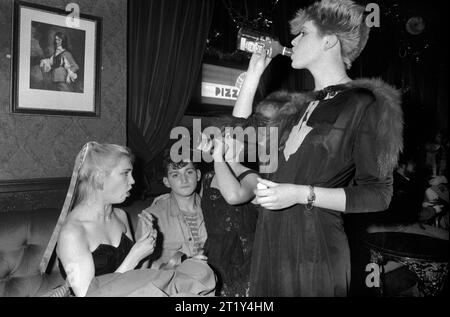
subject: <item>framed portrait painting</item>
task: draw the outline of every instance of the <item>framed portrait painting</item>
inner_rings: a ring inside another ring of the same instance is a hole
[[[82,14],[75,16],[69,11],[24,2],[16,0],[14,4],[13,48],[12,77],[12,113],[79,116],[90,116],[95,117],[100,115],[100,79],[101,57],[101,18]]]

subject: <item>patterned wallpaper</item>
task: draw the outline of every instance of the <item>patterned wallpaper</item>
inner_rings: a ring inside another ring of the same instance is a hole
[[[126,140],[127,51],[127,0],[26,0],[34,3],[64,9],[67,3],[76,2],[80,7],[81,13],[103,17],[102,44],[101,105],[101,117],[94,118],[12,114],[10,110],[11,68],[11,60],[7,56],[12,53],[12,14],[13,0],[0,0],[0,180],[14,180],[42,178],[70,177],[75,156],[84,143],[91,140],[102,142],[125,144]]]

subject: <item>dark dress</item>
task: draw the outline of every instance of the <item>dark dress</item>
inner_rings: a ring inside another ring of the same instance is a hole
[[[346,195],[346,212],[367,212],[383,210],[392,193],[392,173],[384,178],[379,178],[374,142],[377,117],[374,108],[375,98],[370,90],[359,88],[345,88],[332,98],[320,101],[307,122],[312,129],[296,152],[286,161],[282,148],[279,152],[278,169],[268,177],[278,183],[287,183],[328,188],[344,188]],[[255,237],[250,284],[250,296],[347,296],[350,280],[350,253],[347,239],[344,229],[342,216],[340,212],[315,207],[309,211],[302,205],[298,204],[284,210],[272,211],[261,208],[259,215]],[[304,113],[308,104],[298,114]]]
[[[231,205],[227,203],[218,189],[211,187],[211,183],[214,176],[214,170],[205,174],[203,184],[202,206],[208,238],[205,244],[205,252],[208,257],[208,262],[215,270],[221,282],[223,283],[220,295],[231,297],[238,297],[248,296],[250,267],[251,263],[251,255],[257,219],[257,209],[250,203],[239,205]],[[248,174],[257,172],[250,170],[237,177],[240,182]]]
[[[176,295],[194,296],[201,295],[211,296],[214,294],[215,280],[213,272],[204,261],[188,259],[172,270],[163,270],[143,269],[131,270],[124,273],[114,273],[124,260],[134,244],[123,232],[119,246],[115,247],[111,245],[101,244],[92,252],[95,270],[95,276],[92,280],[88,290],[86,296],[99,297],[164,297]],[[63,267],[59,261],[60,272],[66,280],[66,274]],[[70,294],[74,295],[72,289]]]
[[[111,245],[101,244],[92,253],[95,269],[95,276],[112,273],[120,266],[130,251],[134,243],[130,238],[123,233],[121,238],[121,242],[117,248]]]
[[[100,244],[92,253],[94,263],[95,271],[95,276],[97,276],[115,272],[124,260],[130,251],[134,243],[126,234],[122,233],[120,244],[116,247],[110,245],[104,244]],[[59,266],[61,274],[65,280],[66,278],[66,274],[62,265],[59,261]]]

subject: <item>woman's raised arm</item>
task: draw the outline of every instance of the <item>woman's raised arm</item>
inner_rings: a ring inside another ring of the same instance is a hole
[[[262,54],[254,53],[250,60],[249,65],[244,82],[239,93],[239,95],[234,107],[232,114],[234,117],[247,118],[252,114],[252,108],[254,97],[256,93],[261,76],[267,66],[270,62],[271,58],[267,57],[266,54]]]

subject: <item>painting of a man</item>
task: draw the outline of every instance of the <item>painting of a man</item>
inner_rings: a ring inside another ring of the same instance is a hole
[[[58,91],[83,93],[83,71],[80,65],[84,65],[84,31],[68,29],[38,22],[32,22],[31,53],[31,61],[30,84],[30,89],[40,89]],[[74,41],[72,42],[78,44],[72,48],[69,44],[69,32]]]

